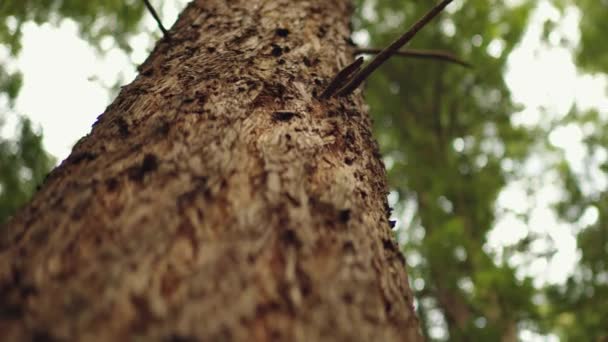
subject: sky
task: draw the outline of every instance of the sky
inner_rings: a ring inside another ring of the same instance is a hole
[[[606,77],[583,74],[577,71],[571,52],[559,43],[566,40],[575,47],[580,39],[578,28],[580,14],[576,8],[569,8],[561,19],[559,12],[546,1],[541,1],[519,46],[510,56],[505,78],[515,101],[525,105],[525,109],[513,115],[513,122],[518,125],[533,126],[546,119],[556,119],[565,116],[574,104],[581,110],[593,108],[608,108],[607,83]],[[496,248],[508,241],[514,241],[525,236],[529,231],[548,234],[558,251],[550,260],[540,258],[530,261],[522,257],[509,261],[513,265],[526,265],[520,268],[521,274],[535,275],[537,287],[545,283],[563,283],[575,267],[579,256],[576,250],[575,232],[598,220],[598,212],[586,214],[576,226],[559,223],[551,206],[560,196],[560,186],[557,174],[544,172],[542,159],[533,155],[526,165],[524,172],[529,176],[536,177],[541,185],[531,199],[525,193],[525,186],[514,181],[499,195],[497,207],[510,209],[514,212],[503,216],[489,236],[488,248]],[[554,130],[548,137],[552,145],[563,150],[567,160],[575,171],[583,172],[585,165],[585,149],[582,143],[583,134],[578,126],[572,125]],[[559,20],[558,33],[550,34],[548,43],[540,42],[545,19]],[[606,177],[598,172],[594,178],[593,188],[598,189],[606,188]],[[533,252],[542,253],[550,248],[550,243],[539,240],[532,247]],[[531,216],[527,224],[515,216],[522,214],[530,208]]]
[[[153,37],[148,33],[157,30],[155,22],[149,17],[143,25],[146,29],[132,39],[133,53],[129,55],[113,48],[110,40],[101,44],[109,52],[103,56],[98,55],[90,45],[78,37],[76,25],[69,20],[64,20],[59,27],[29,23],[23,29],[23,49],[18,58],[10,67],[20,69],[24,74],[23,87],[16,101],[16,112],[25,114],[44,132],[44,147],[60,161],[68,156],[74,143],[89,132],[94,121],[112,101],[107,90],[120,76],[127,81],[136,77],[134,66],[144,61]],[[513,114],[513,122],[520,125],[535,125],[548,115],[558,117],[565,115],[574,103],[581,108],[608,108],[608,83],[605,77],[582,74],[577,71],[570,51],[558,43],[564,38],[574,44],[578,41],[578,21],[581,15],[574,9],[568,10],[560,23],[559,32],[549,37],[549,43],[541,42],[542,24],[546,18],[559,19],[559,13],[545,0],[541,0],[523,40],[509,58],[506,80],[514,99],[525,106],[525,111]],[[549,205],[559,197],[559,186],[554,175],[542,173],[542,161],[532,156],[524,170],[530,175],[537,175],[540,186],[532,198],[527,194],[522,180],[513,180],[500,195],[497,202],[497,212],[501,213],[496,226],[489,235],[486,247],[495,252],[497,262],[504,262],[501,258],[501,247],[523,239],[530,230],[549,235],[558,251],[551,259],[540,258],[531,260],[522,255],[513,257],[505,262],[518,267],[520,276],[535,275],[537,287],[545,283],[562,283],[575,267],[578,256],[574,234],[578,230],[597,219],[592,210],[584,216],[578,227],[559,223]],[[575,170],[583,168],[582,132],[580,126],[562,127],[550,134],[549,140],[554,146],[561,148]],[[165,26],[171,26],[185,1],[166,1],[161,11]],[[7,137],[16,121],[13,115],[0,133]],[[541,241],[531,247],[540,253],[549,249],[550,243]],[[526,223],[520,220],[517,214],[528,211],[532,213],[530,221]],[[490,45],[490,54],[500,52],[500,47]],[[599,186],[607,186],[608,182],[598,175]],[[46,63],[40,63],[42,55]]]
[[[15,108],[18,113],[27,115],[44,132],[44,147],[60,161],[68,156],[75,142],[90,131],[92,124],[111,102],[107,88],[111,87],[121,76],[127,83],[136,76],[135,65],[144,61],[148,54],[147,50],[154,38],[149,32],[157,30],[156,24],[150,17],[143,24],[144,30],[130,41],[134,52],[129,55],[113,47],[111,39],[101,42],[107,53],[101,56],[85,41],[78,37],[76,24],[70,20],[63,20],[58,27],[46,24],[40,26],[30,22],[23,27],[22,50],[15,64],[10,66],[23,72],[23,86],[17,99]],[[166,1],[162,11],[166,27],[173,23],[185,1]],[[7,135],[16,121],[14,116],[2,133]],[[40,63],[42,55],[46,63]]]

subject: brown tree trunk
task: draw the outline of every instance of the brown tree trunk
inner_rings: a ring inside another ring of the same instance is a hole
[[[10,222],[0,243],[0,331],[3,341],[43,340],[90,341],[411,341],[420,340],[403,258],[391,235],[388,220],[385,173],[370,131],[370,121],[359,94],[321,102],[314,97],[339,69],[351,61],[352,49],[348,44],[349,1],[228,0],[198,0],[186,8],[171,31],[171,38],[160,41],[133,83],[125,87],[94,126],[92,132],[76,145],[70,157],[54,170],[34,200]]]

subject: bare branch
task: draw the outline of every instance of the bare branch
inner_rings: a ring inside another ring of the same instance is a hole
[[[469,68],[473,66],[471,64],[463,60],[448,52],[441,51],[435,50],[411,49],[401,49],[394,53],[394,54],[399,56],[416,58],[427,59],[433,59],[442,60],[454,63]],[[365,48],[355,49],[355,54],[376,54],[381,53],[382,49]]]
[[[337,92],[337,96],[344,96],[349,94],[359,86],[374,71],[393,55],[403,46],[413,38],[417,33],[421,29],[444,9],[452,0],[442,0],[439,4],[434,7],[424,16],[418,21],[404,34],[379,53],[367,64],[349,80],[349,82]]]
[[[331,97],[335,92],[337,90],[345,84],[353,74],[357,72],[363,63],[363,57],[358,57],[354,62],[340,70],[321,94],[319,97],[321,99],[326,99]]]
[[[169,33],[162,23],[161,19],[160,18],[155,10],[148,0],[143,0],[145,5],[157,23],[165,38],[170,38]]]

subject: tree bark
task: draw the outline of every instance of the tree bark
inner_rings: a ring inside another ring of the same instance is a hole
[[[169,33],[171,38],[161,40],[140,70],[140,75],[124,89],[94,125],[91,133],[76,144],[71,154],[50,176],[32,201],[9,224],[0,243],[0,331],[3,341],[45,340],[86,341],[418,341],[420,337],[403,258],[390,232],[385,173],[360,94],[324,101],[315,98],[339,69],[352,61],[353,47],[348,44],[350,1],[202,0],[190,3]]]

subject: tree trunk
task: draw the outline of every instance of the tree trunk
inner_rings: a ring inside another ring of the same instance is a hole
[[[352,48],[348,43],[349,0],[282,0],[198,0],[186,8],[171,31],[170,39],[162,39],[140,69],[140,76],[123,90],[60,167],[53,171],[35,198],[10,222],[0,243],[0,331],[4,340],[129,341],[414,341],[420,339],[403,259],[389,228],[385,174],[360,94],[320,102],[315,97],[336,72],[351,61]]]

